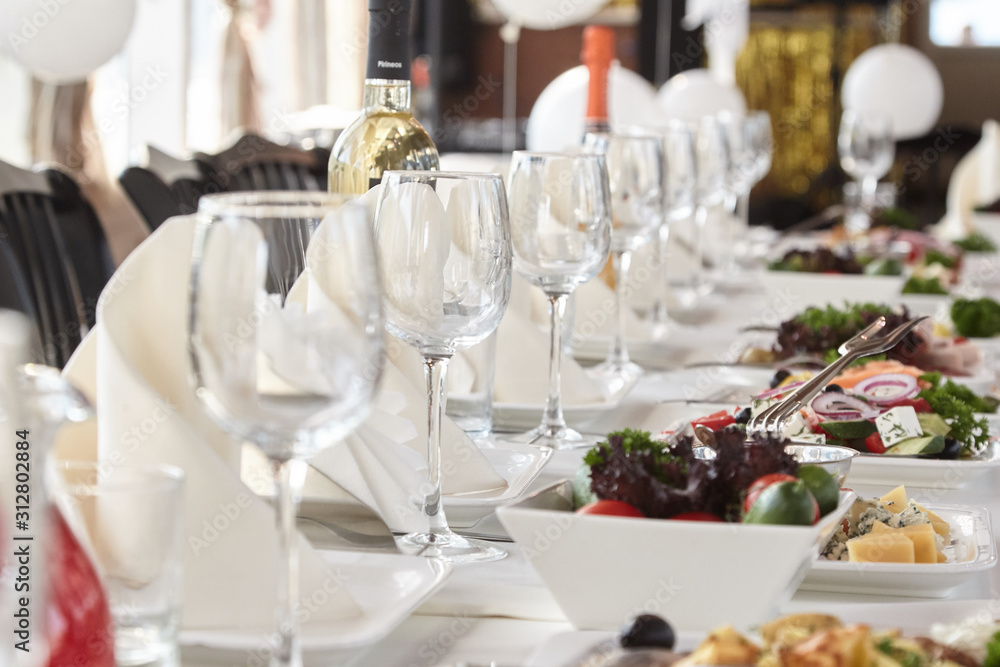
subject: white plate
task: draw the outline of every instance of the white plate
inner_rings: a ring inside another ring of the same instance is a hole
[[[335,654],[371,644],[383,638],[440,588],[451,572],[451,565],[433,559],[392,554],[322,551],[323,558],[342,579],[343,585],[364,612],[361,617],[321,624],[307,623],[303,625],[302,642],[304,653],[322,654],[323,660],[320,664],[329,665]],[[227,654],[237,653],[240,661],[257,652],[266,656],[267,639],[273,634],[270,629],[182,630],[179,643],[184,647],[201,647]]]
[[[540,424],[545,404],[525,403],[509,403],[498,402],[493,405],[493,419],[494,429],[504,431],[514,431],[532,429]],[[563,404],[564,417],[569,425],[579,428],[585,427],[606,412],[617,408],[639,380],[639,378],[633,378],[605,401],[574,404]]]
[[[554,454],[555,450],[511,443],[503,443],[495,448],[482,448],[481,451],[493,467],[508,483],[505,489],[458,495],[445,494],[444,505],[449,523],[456,528],[467,528],[493,512],[496,508],[516,501],[524,494]]]
[[[951,542],[944,550],[949,562],[934,564],[857,563],[821,560],[815,561],[799,590],[841,593],[930,598],[942,598],[973,575],[996,566],[997,554],[988,511],[981,508],[945,505],[927,505],[928,509],[936,513],[951,524]]]
[[[994,440],[979,458],[967,460],[945,460],[862,454],[853,459],[852,467],[847,479],[847,485],[881,485],[949,489],[962,488],[977,478],[1000,466],[1000,446]]]
[[[896,276],[855,275],[843,274],[822,274],[799,272],[769,270],[761,273],[760,282],[771,297],[782,297],[794,304],[799,312],[809,306],[825,307],[829,305],[841,307],[847,302],[857,301],[859,295],[863,295],[865,300],[873,303],[894,302],[900,298],[902,288],[908,278],[906,275]]]

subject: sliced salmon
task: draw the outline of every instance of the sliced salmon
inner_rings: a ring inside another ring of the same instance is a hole
[[[896,360],[879,360],[869,362],[863,365],[849,368],[833,379],[831,383],[836,384],[846,390],[854,388],[859,382],[874,376],[889,373],[907,374],[917,378],[927,372],[922,369],[904,364]],[[918,385],[923,390],[931,385],[925,381],[918,381]]]

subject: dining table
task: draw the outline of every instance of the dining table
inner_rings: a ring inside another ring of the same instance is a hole
[[[575,631],[517,543],[503,543],[510,555],[499,562],[455,566],[447,582],[383,639],[348,654],[345,664],[386,667],[477,666],[569,667],[594,643],[614,636],[613,631]],[[624,399],[610,409],[595,412],[579,427],[587,433],[600,436],[625,427],[656,431],[669,427],[681,404],[723,394],[734,370],[742,368],[739,357],[748,340],[768,335],[746,330],[774,327],[805,307],[793,298],[763,290],[753,271],[721,280],[714,291],[696,306],[673,313],[679,324],[661,338],[644,341],[634,349],[647,370]],[[942,599],[798,591],[776,609],[776,613],[816,612],[838,616],[844,621],[925,634],[934,622],[956,622],[979,613],[1000,619],[1000,567],[976,573]],[[996,468],[959,489],[912,489],[911,495],[941,504],[958,504],[986,508],[990,513],[994,535],[1000,535],[1000,469]],[[557,450],[527,491],[528,495],[574,475],[587,449]],[[184,667],[208,667],[216,665],[253,664],[253,658],[235,664],[232,659],[220,659],[197,647],[181,646]],[[892,487],[852,485],[848,476],[847,484],[861,497],[879,497]],[[504,424],[502,406],[498,406],[494,438],[501,442],[514,427]],[[495,517],[487,517],[476,530],[503,535],[503,529]],[[985,295],[1000,296],[1000,285],[979,285]],[[679,638],[681,648],[699,640],[683,632]],[[986,371],[996,374],[996,360],[985,354]]]

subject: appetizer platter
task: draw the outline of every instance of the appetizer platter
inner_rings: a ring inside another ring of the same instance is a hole
[[[658,614],[641,614],[630,620],[616,633],[578,633],[581,642],[572,650],[567,636],[559,637],[537,651],[528,662],[528,667],[691,667],[695,665],[765,667],[814,667],[818,665],[835,665],[842,667],[995,667],[1000,664],[1000,623],[975,617],[952,623],[937,623],[923,632],[908,636],[898,629],[876,629],[866,624],[845,624],[836,616],[814,613],[799,613],[776,618],[750,631],[742,631],[731,625],[718,626],[699,637],[675,629]]]

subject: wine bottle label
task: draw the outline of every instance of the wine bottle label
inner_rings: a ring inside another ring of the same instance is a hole
[[[369,40],[366,79],[410,80],[409,34],[410,0],[369,0]]]

